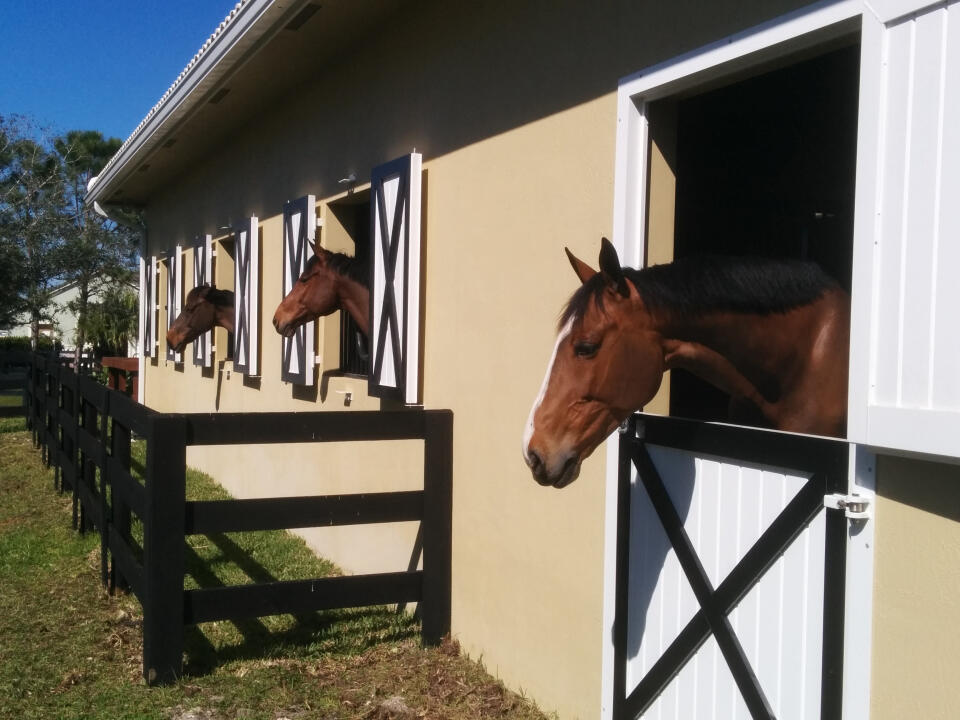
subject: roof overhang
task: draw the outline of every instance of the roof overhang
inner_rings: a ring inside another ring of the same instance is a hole
[[[86,202],[95,202],[107,210],[112,206],[143,207],[152,193],[173,179],[270,104],[275,99],[316,75],[316,68],[337,53],[345,51],[359,35],[395,9],[402,0],[325,0],[321,6],[318,0],[241,0],[207,41],[87,189]]]

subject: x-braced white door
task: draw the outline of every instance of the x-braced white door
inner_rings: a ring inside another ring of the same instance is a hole
[[[843,441],[638,414],[620,438],[616,597],[614,628],[614,718],[674,718],[678,720],[753,718],[840,718],[842,705],[844,589],[848,519],[844,512],[825,510],[825,504],[844,505],[839,493],[846,492],[849,450]]]

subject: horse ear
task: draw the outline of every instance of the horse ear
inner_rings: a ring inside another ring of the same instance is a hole
[[[308,239],[308,243],[314,255],[318,254],[316,245],[314,241]]]
[[[616,250],[610,241],[604,236],[601,241],[601,248],[599,256],[600,271],[608,280],[611,284],[616,286],[617,292],[624,297],[629,297],[629,291],[623,271],[618,258]]]
[[[575,272],[582,283],[586,283],[591,278],[598,273],[597,271],[592,269],[584,262],[574,256],[569,249],[565,247],[564,249],[568,259]]]

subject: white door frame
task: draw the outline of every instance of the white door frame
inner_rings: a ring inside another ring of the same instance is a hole
[[[858,119],[857,208],[854,237],[854,302],[869,301],[872,272],[870,230],[864,216],[872,213],[875,194],[869,180],[877,135],[883,24],[867,3],[860,0],[824,0],[626,77],[619,82],[615,174],[613,241],[625,266],[641,267],[644,259],[646,215],[648,128],[644,103],[695,87],[858,29],[861,33],[861,82]],[[847,551],[843,717],[853,720],[867,719],[869,715],[874,522],[867,522],[860,532],[849,537]],[[612,634],[616,579],[618,437],[615,433],[606,443],[606,477],[601,719],[612,718],[614,663]],[[851,445],[850,490],[867,497],[873,507],[873,457]],[[869,328],[854,327],[851,332],[851,366],[856,368],[855,343],[866,352]],[[851,387],[851,400],[860,395],[860,389]],[[852,421],[856,417],[851,401]]]

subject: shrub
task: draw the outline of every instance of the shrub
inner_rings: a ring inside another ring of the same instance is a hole
[[[31,350],[31,345],[30,338],[26,336],[11,336],[9,337],[0,337],[0,351]],[[47,352],[55,348],[55,344],[53,340],[47,337],[41,336],[38,341],[38,350],[42,352]]]

